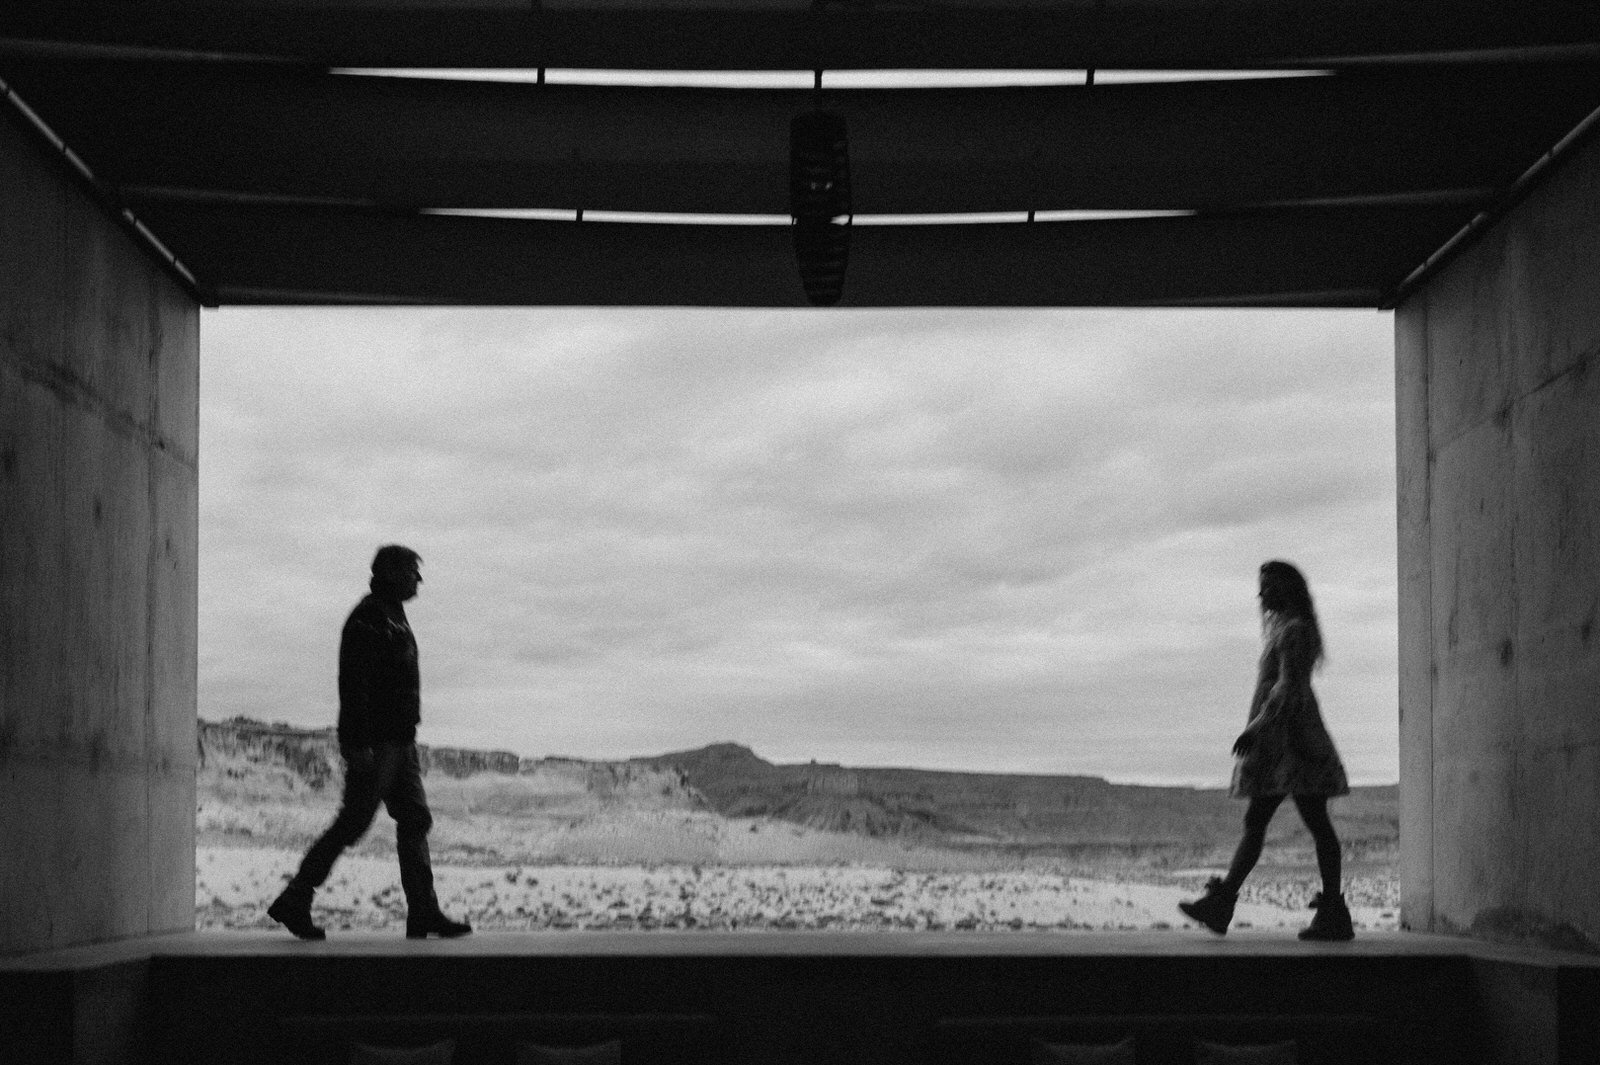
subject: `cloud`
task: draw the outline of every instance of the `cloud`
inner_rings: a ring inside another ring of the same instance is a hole
[[[777,311],[265,309],[208,312],[202,329],[202,711],[328,723],[333,712],[332,664],[339,623],[364,588],[366,562],[379,542],[404,541],[423,553],[425,585],[411,612],[423,644],[426,739],[613,758],[736,738],[768,757],[1098,773],[1121,779],[1181,780],[1226,776],[1225,753],[1254,679],[1254,568],[1264,557],[1289,556],[1307,568],[1336,660],[1323,684],[1352,703],[1329,714],[1336,736],[1360,734],[1358,778],[1394,779],[1394,480],[1390,320],[1370,312],[781,312]]]

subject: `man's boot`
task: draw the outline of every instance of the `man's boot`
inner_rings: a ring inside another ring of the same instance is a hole
[[[414,916],[408,912],[406,923],[406,939],[422,939],[434,934],[442,938],[455,938],[469,934],[472,930],[470,924],[464,921],[456,921],[446,916],[442,911],[436,910]]]
[[[1238,893],[1227,888],[1221,878],[1214,877],[1207,883],[1205,893],[1199,900],[1179,902],[1179,908],[1186,916],[1219,935],[1226,934],[1233,915]]]
[[[310,909],[312,891],[290,885],[274,901],[267,910],[267,916],[286,927],[293,935],[303,940],[322,940],[326,938],[326,932],[312,921]]]
[[[1351,915],[1341,893],[1330,897],[1324,893],[1318,893],[1309,905],[1316,910],[1311,925],[1299,932],[1298,938],[1302,940],[1333,941],[1347,941],[1353,939],[1354,933]]]

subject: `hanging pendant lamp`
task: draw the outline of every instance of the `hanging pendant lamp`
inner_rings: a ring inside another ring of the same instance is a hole
[[[795,255],[802,284],[809,303],[818,306],[833,306],[841,297],[848,250],[851,210],[850,176],[845,121],[839,114],[813,110],[795,117],[790,124],[791,169],[790,176],[791,216]]]

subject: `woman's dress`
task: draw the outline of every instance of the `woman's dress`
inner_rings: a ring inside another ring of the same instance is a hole
[[[1335,797],[1350,793],[1345,769],[1322,719],[1310,679],[1315,655],[1310,627],[1304,619],[1269,615],[1265,629],[1257,683],[1250,707],[1249,722],[1264,718],[1252,745],[1235,763],[1230,793],[1241,798],[1288,795]]]

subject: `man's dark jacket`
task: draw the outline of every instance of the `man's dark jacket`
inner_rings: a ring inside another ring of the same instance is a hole
[[[347,751],[369,747],[381,743],[414,743],[420,716],[418,647],[400,602],[370,593],[354,608],[344,626],[341,637],[338,681],[340,704],[337,731],[341,749]]]

